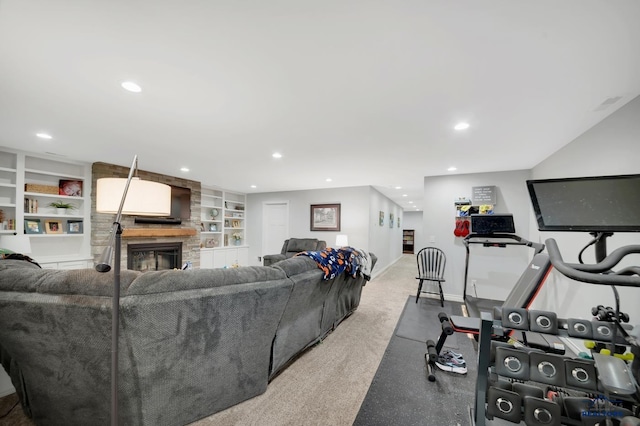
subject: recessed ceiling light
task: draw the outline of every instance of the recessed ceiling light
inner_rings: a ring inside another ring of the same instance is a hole
[[[449,171],[456,171],[457,169],[457,168],[453,166],[451,167],[450,167],[446,170]]]
[[[403,188],[400,186],[397,186],[394,188],[398,190],[401,189]]]
[[[255,185],[250,185],[250,187],[254,189],[258,187]]]
[[[469,128],[469,124],[465,122],[461,122],[457,124],[454,127],[455,130],[464,130],[468,128]]]
[[[272,157],[277,159],[282,158],[282,155],[281,154],[276,152],[277,153],[273,153],[272,156]]]
[[[413,201],[409,201],[409,204],[413,204],[414,202]]]
[[[190,170],[190,169],[186,167],[182,167],[180,170],[183,172],[189,172]]]
[[[327,178],[326,181],[326,182],[330,182],[333,180],[331,178]]]
[[[402,194],[402,197],[406,197],[409,195],[407,194]]]
[[[52,139],[52,136],[46,133],[37,133],[36,136],[42,139],[46,139],[48,140]]]
[[[131,92],[138,93],[142,91],[141,87],[137,84],[133,82],[130,81],[126,81],[121,83],[121,85],[124,89],[129,91]]]

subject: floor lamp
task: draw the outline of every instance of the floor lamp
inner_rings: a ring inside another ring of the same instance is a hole
[[[134,158],[127,178],[102,178],[97,180],[96,195],[96,212],[116,214],[107,245],[95,267],[98,272],[108,272],[112,269],[111,264],[113,258],[114,285],[112,303],[112,331],[111,386],[111,425],[118,425],[118,345],[119,323],[120,277],[121,263],[121,239],[122,229],[120,221],[123,214],[145,216],[166,216],[170,215],[171,195],[170,186],[156,182],[144,181],[133,176],[137,169],[137,154]]]

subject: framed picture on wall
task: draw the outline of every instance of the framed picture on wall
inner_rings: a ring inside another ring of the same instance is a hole
[[[390,213],[389,223],[389,227],[392,228],[393,228],[394,224],[394,214],[392,213]]]
[[[340,204],[317,204],[310,206],[310,231],[340,231]]]
[[[383,226],[384,224],[384,217],[385,215],[383,211],[380,211],[379,214],[379,226]]]

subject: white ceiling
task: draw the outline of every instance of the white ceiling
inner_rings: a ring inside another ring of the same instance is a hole
[[[0,0],[0,146],[38,152],[49,152],[84,161],[101,161],[128,166],[137,153],[141,169],[187,178],[245,193],[371,185],[409,210],[409,199],[422,209],[423,177],[447,174],[448,166],[457,166],[456,174],[531,168],[640,93],[640,0],[482,0],[332,0],[317,2],[294,0],[196,1]],[[142,85],[142,94],[128,93],[119,86],[126,79]],[[472,127],[461,133],[452,129],[458,121],[467,121]],[[607,108],[598,108],[604,101],[619,96],[623,98]],[[41,130],[54,136],[49,142],[34,137]],[[276,150],[284,156],[277,161],[270,156]]]

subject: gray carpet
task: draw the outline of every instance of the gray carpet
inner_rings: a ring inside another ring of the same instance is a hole
[[[477,369],[475,364],[476,354],[473,340],[462,334],[456,333],[447,340],[457,341],[459,347],[457,351],[463,354],[467,362],[468,374],[462,375],[441,371],[436,372],[437,382],[428,382],[424,355],[426,351],[425,337],[437,341],[441,329],[437,314],[441,311],[448,311],[459,316],[461,312],[459,303],[445,302],[445,309],[440,308],[438,301],[426,299],[423,303],[415,304],[415,298],[410,297],[387,348],[367,394],[355,419],[354,426],[397,425],[431,425],[454,426],[470,424],[468,408],[474,403]],[[424,322],[420,327],[415,327],[415,318],[422,315]],[[424,310],[426,306],[432,315],[425,315],[425,312],[410,312]]]

